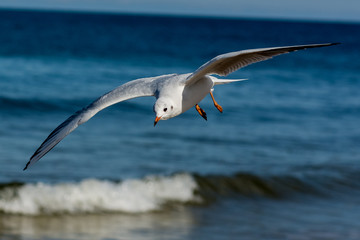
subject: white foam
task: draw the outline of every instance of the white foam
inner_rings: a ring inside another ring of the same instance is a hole
[[[18,188],[10,188],[0,191],[0,211],[7,213],[33,215],[47,213],[79,213],[110,212],[117,211],[133,213],[137,213],[157,210],[161,209],[162,205],[169,201],[185,202],[194,201],[200,201],[194,193],[198,185],[190,174],[177,174],[169,177],[160,177],[152,176],[140,180],[136,179],[123,181],[119,183],[103,180],[90,179],[84,180],[78,183],[65,183],[52,185],[43,183],[31,184],[26,184]]]

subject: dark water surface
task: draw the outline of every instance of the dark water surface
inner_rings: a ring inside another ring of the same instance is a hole
[[[360,239],[360,93],[360,43],[360,25],[350,24],[194,18],[24,11],[2,11],[0,16],[0,239]],[[154,129],[153,98],[135,99],[112,106],[97,115],[66,138],[39,162],[27,171],[21,171],[31,155],[52,130],[70,115],[106,92],[128,81],[138,78],[173,73],[189,73],[216,55],[241,49],[341,41],[342,45],[293,53],[250,66],[232,74],[229,78],[248,78],[249,81],[220,86],[215,89],[215,97],[225,110],[221,115],[214,107],[209,96],[200,103],[209,116],[207,123],[192,109],[176,118],[160,122]]]

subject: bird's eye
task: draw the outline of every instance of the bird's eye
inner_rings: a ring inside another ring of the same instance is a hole
[[[163,109],[165,113],[167,110],[167,108],[166,108]]]

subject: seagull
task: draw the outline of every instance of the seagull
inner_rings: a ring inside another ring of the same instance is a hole
[[[207,120],[206,112],[197,104],[209,93],[215,106],[221,113],[223,109],[216,101],[213,94],[213,88],[217,85],[245,80],[247,79],[219,79],[211,75],[226,76],[233,72],[250,64],[266,60],[279,55],[299,50],[329,46],[339,44],[337,43],[325,43],[323,44],[314,44],[276,47],[252,49],[232,52],[216,56],[212,59],[201,66],[193,73],[181,74],[170,74],[153,77],[137,79],[126,83],[103,95],[87,106],[73,114],[50,133],[50,134],[35,152],[26,165],[24,171],[39,160],[60,142],[64,138],[73,131],[80,125],[86,122],[100,111],[114,104],[127,100],[139,97],[154,96],[156,99],[153,109],[156,115],[155,117],[154,126],[161,120],[166,120],[177,116],[194,107],[203,118]]]

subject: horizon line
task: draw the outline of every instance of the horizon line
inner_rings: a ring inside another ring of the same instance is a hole
[[[9,11],[32,12],[49,12],[64,13],[87,14],[109,15],[148,16],[168,17],[187,18],[214,19],[235,20],[241,20],[264,21],[280,21],[299,22],[318,23],[341,24],[360,24],[360,21],[354,20],[341,20],[327,19],[305,18],[298,18],[276,17],[268,17],[246,16],[215,15],[207,14],[197,14],[175,13],[163,13],[135,11],[122,11],[100,10],[79,9],[57,8],[43,8],[21,7],[6,7],[0,6],[0,11]]]

